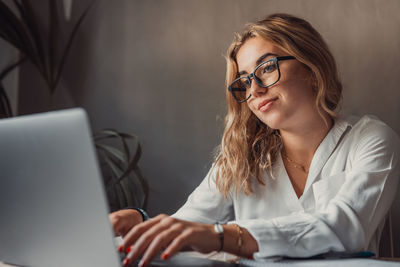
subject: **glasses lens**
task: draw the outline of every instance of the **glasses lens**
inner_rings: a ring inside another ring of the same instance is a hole
[[[255,70],[255,75],[257,78],[262,84],[262,85],[266,87],[271,85],[275,83],[279,78],[279,74],[278,67],[276,62],[272,60],[270,60],[265,62],[261,65]]]
[[[241,78],[236,80],[231,84],[230,89],[232,93],[236,100],[241,101],[243,101],[247,99],[249,92],[248,88],[249,89],[251,85],[251,84],[250,80],[247,78]]]

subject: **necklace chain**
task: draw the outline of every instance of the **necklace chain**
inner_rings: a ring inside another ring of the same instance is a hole
[[[294,161],[287,156],[286,153],[282,153],[283,156],[290,164],[291,162],[292,166],[298,169],[299,169],[305,173],[308,174],[308,170],[305,167],[305,166]]]

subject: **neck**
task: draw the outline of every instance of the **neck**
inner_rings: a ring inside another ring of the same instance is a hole
[[[292,160],[302,165],[309,166],[316,150],[331,128],[333,124],[333,121],[327,113],[325,116],[325,120],[320,116],[301,123],[301,126],[294,129],[281,129],[280,132],[282,139],[284,153]]]

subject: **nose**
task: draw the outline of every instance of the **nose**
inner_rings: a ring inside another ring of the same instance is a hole
[[[253,78],[252,76],[251,80],[251,84],[249,89],[250,89],[249,91],[252,96],[257,97],[264,95],[267,92],[268,88],[261,87],[256,81],[254,76]]]

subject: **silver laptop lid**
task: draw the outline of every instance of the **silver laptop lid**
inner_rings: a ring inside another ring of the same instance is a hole
[[[0,120],[0,261],[25,266],[52,267],[56,266],[109,267],[120,266],[119,258],[115,249],[112,230],[108,218],[106,200],[95,155],[86,113],[81,109],[65,110]]]

